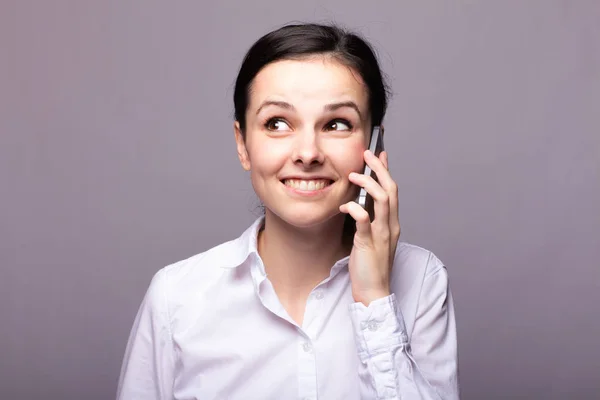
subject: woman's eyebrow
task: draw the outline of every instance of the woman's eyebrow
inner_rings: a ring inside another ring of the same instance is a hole
[[[360,119],[362,119],[362,116],[360,111],[356,103],[352,101],[344,101],[346,102],[341,102],[329,104],[325,106],[324,105],[324,110],[327,111],[335,111],[341,108],[345,108],[347,107],[351,108],[355,110],[359,116]]]
[[[265,100],[258,108],[256,114],[258,115],[262,109],[268,106],[277,106],[281,108],[292,110],[292,111],[295,110],[294,106],[289,103],[283,101]]]
[[[351,108],[355,110],[362,120],[362,115],[356,103],[352,101],[343,101],[345,102],[340,102],[328,104],[323,107],[324,111],[330,112],[335,111],[341,108]],[[269,100],[265,100],[258,108],[256,114],[258,115],[262,109],[268,106],[275,106],[293,111],[295,110],[295,107],[291,104],[287,102],[283,101]]]

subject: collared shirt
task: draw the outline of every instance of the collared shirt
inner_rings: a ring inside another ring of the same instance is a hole
[[[315,287],[308,299],[301,327],[292,320],[278,299],[257,250],[257,235],[264,218],[260,218],[238,238],[166,267],[155,274],[139,309],[128,341],[118,386],[117,399],[203,399],[277,400],[300,399],[348,400],[369,399],[458,399],[457,339],[453,304],[446,267],[430,251],[402,242],[398,243],[393,266],[390,296],[371,302],[368,307],[354,301],[351,291],[347,257],[333,264],[329,277]]]

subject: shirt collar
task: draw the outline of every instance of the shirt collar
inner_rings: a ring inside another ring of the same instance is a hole
[[[227,269],[233,269],[242,265],[251,257],[255,257],[255,261],[259,259],[257,242],[258,238],[258,234],[264,225],[264,215],[254,220],[253,224],[244,231],[241,236],[228,243],[231,247],[226,249],[221,267]],[[347,266],[349,261],[349,255],[339,260],[333,265],[330,276],[334,276],[341,269]],[[265,275],[265,271],[261,271],[261,275]]]
[[[221,265],[222,268],[233,269],[238,267],[245,263],[249,257],[258,257],[257,240],[258,234],[264,223],[264,215],[254,220],[253,224],[244,231],[241,236],[229,242],[227,247],[223,255],[223,261]]]

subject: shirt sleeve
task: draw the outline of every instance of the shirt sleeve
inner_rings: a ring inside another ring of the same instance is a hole
[[[413,330],[410,341],[407,334],[403,316],[397,304],[395,294],[371,302],[367,308],[361,303],[350,304],[350,311],[358,353],[362,366],[359,371],[361,399],[421,399],[452,400],[459,399],[456,330],[452,297],[449,289],[447,272],[443,264],[433,272],[426,275],[423,282]]]
[[[142,399],[146,400],[159,399],[172,399],[174,356],[166,294],[166,272],[164,268],[155,274],[148,289],[136,316],[127,344],[118,385],[117,400],[127,400]]]

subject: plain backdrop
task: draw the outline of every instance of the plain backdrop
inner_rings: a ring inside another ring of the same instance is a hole
[[[258,215],[258,201],[237,159],[232,128],[233,84],[246,49],[264,33],[293,21],[337,22],[364,35],[376,47],[394,93],[385,124],[392,173],[399,185],[403,240],[431,249],[448,265],[457,311],[463,399],[593,399],[600,393],[600,1],[271,1],[43,1],[1,0],[0,15],[0,399],[113,399],[127,337],[139,304],[153,274],[162,267],[238,236]]]

